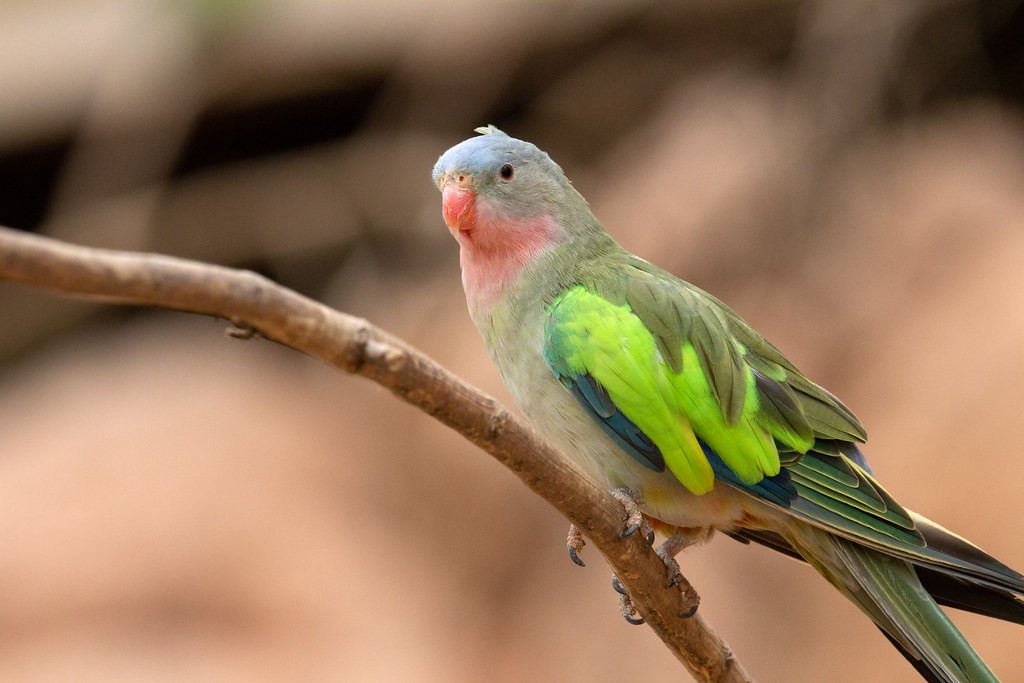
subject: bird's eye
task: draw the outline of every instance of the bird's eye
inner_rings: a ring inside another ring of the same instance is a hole
[[[506,163],[500,167],[499,172],[500,176],[505,180],[510,180],[513,176],[514,170],[512,164]]]

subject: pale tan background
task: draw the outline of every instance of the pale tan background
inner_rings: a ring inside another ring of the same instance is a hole
[[[437,3],[265,0],[260,3],[133,0],[10,0],[0,7],[0,222],[91,245],[156,251],[254,269],[409,339],[465,379],[508,401],[464,308],[455,246],[443,225],[429,171],[439,153],[490,121],[551,151],[622,243],[725,299],[859,414],[872,436],[865,452],[897,498],[972,539],[1010,564],[1024,569],[1022,389],[1024,382],[1024,24],[1020,2],[655,2]],[[162,312],[115,310],[0,284],[0,680],[37,681],[679,681],[688,677],[648,630],[623,623],[599,556],[579,570],[564,555],[565,522],[480,451],[378,388],[266,343],[229,340],[219,322]],[[680,558],[703,597],[702,612],[760,681],[916,681],[911,669],[862,616],[805,566],[721,538]],[[1024,680],[1024,629],[958,614],[957,621],[1004,680]]]

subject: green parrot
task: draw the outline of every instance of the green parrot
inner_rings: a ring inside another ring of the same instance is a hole
[[[442,193],[442,216],[460,246],[462,280],[471,316],[511,394],[536,430],[598,481],[628,496],[645,516],[674,530],[670,555],[717,529],[743,542],[755,541],[807,562],[863,611],[928,681],[950,682],[998,680],[935,602],[1024,624],[1024,577],[948,530],[900,506],[877,482],[860,449],[867,436],[856,416],[829,392],[810,381],[774,347],[720,300],[623,249],[612,239],[557,164],[539,148],[489,126],[444,153],[433,168],[433,180]]]

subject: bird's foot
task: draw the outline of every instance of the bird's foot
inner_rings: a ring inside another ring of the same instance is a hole
[[[683,619],[695,615],[699,605],[699,596],[683,575],[674,555],[686,547],[708,537],[708,532],[700,529],[681,529],[662,525],[674,532],[666,541],[656,548],[656,552],[667,568],[669,577],[666,588],[678,588],[682,594],[684,608],[678,616]],[[651,522],[640,510],[640,496],[626,487],[612,490],[611,495],[623,506],[625,514],[624,528],[620,537],[625,538],[639,531],[650,545],[654,546],[655,532]],[[612,586],[619,596],[620,610],[624,619],[631,624],[638,625],[645,623],[644,618],[639,614],[628,593],[617,577],[612,575]],[[567,548],[571,560],[579,566],[586,566],[580,556],[585,543],[582,533],[575,525],[571,525],[567,537]]]
[[[677,586],[684,578],[675,556],[684,549],[706,538],[707,532],[700,530],[676,528],[672,536],[668,537],[663,543],[656,548],[656,553],[662,560],[668,569],[670,576],[670,581],[667,587]]]
[[[656,548],[656,552],[667,568],[669,577],[665,588],[678,587],[682,594],[684,608],[678,616],[682,618],[692,617],[697,611],[699,604],[699,596],[683,575],[674,555],[686,547],[708,536],[704,530],[675,529],[674,533],[662,544]],[[640,498],[634,491],[624,488],[612,490],[612,496],[622,504],[626,514],[625,528],[621,535],[623,539],[639,530],[652,546],[655,540],[655,532],[650,522],[640,509]],[[644,619],[637,611],[628,593],[614,574],[612,578],[612,587],[619,595],[620,611],[627,622],[638,625],[644,623]]]
[[[649,521],[642,513],[639,506],[639,496],[629,489],[621,488],[611,490],[611,495],[623,506],[626,516],[621,537],[626,538],[639,530],[647,540],[649,544],[654,545],[655,533]],[[582,534],[576,526],[571,524],[568,532],[566,545],[570,559],[581,568],[586,566],[580,555],[583,548],[586,544]]]
[[[654,530],[640,510],[640,496],[629,488],[618,488],[611,491],[611,495],[622,505],[626,514],[625,527],[620,537],[625,538],[639,530],[652,546],[654,541]]]
[[[682,594],[683,610],[677,615],[681,618],[690,618],[697,612],[699,605],[699,595],[682,573],[675,555],[686,547],[707,536],[703,530],[698,533],[693,530],[678,530],[654,551],[660,557],[668,570],[669,578],[665,588],[678,588]],[[626,590],[616,576],[612,575],[612,587],[619,595],[620,611],[627,622],[636,625],[644,624],[644,619],[639,614]]]
[[[617,577],[613,574],[611,578],[612,587],[619,594],[619,603],[620,611],[624,619],[629,623],[633,625],[641,625],[645,623],[645,620],[637,611],[628,593],[619,581]]]
[[[696,612],[699,606],[699,597],[695,590],[682,573],[679,565],[674,556],[673,547],[670,542],[674,539],[670,539],[656,548],[656,553],[662,560],[668,569],[669,577],[666,588],[678,587],[683,595],[684,608],[678,616],[682,618],[692,617]]]
[[[665,588],[670,588],[678,585],[684,578],[679,565],[672,552],[666,548],[668,542],[666,541],[655,549],[657,555],[662,559],[668,570],[670,578]]]
[[[683,595],[684,610],[678,615],[682,618],[689,618],[695,614],[699,606],[699,595],[682,573],[675,556],[684,549],[696,543],[706,540],[710,535],[710,530],[700,529],[687,529],[677,528],[674,534],[656,548],[656,553],[662,560],[669,571],[669,581],[667,587],[678,587]]]
[[[571,524],[569,530],[567,538],[567,547],[570,558],[575,564],[581,567],[585,567],[585,564],[579,555],[583,548],[586,544],[582,534],[574,524]]]

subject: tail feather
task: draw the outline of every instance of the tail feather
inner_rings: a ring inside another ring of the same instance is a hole
[[[886,556],[874,550],[840,539],[835,539],[835,544],[848,569],[858,576],[860,585],[890,620],[892,626],[911,647],[907,648],[911,655],[919,655],[923,664],[941,680],[981,682],[998,680],[980,657],[923,587],[912,567],[908,562]]]
[[[925,589],[911,563],[804,524],[794,524],[785,535],[790,545],[873,620],[915,666],[930,680],[943,683],[999,683],[995,676]]]
[[[891,636],[883,629],[879,628],[879,630],[889,641],[905,658],[915,669],[923,679],[929,683],[944,683],[944,679],[937,677],[929,667],[908,650],[898,641]]]
[[[917,566],[915,569],[924,587],[939,604],[993,618],[1024,625],[1024,601],[1009,591],[973,582],[967,579],[930,568]]]
[[[1010,568],[965,539],[921,515],[910,511],[910,515],[927,543],[927,556],[922,559],[935,569],[966,579],[974,583],[983,583],[993,588],[1020,594],[1024,593],[1024,576]]]
[[[931,596],[941,605],[1019,624],[1024,625],[1024,601],[1009,589],[993,587],[990,581],[981,582],[975,576],[951,571],[947,568],[939,569],[931,565],[915,565],[915,570],[922,584]],[[726,533],[744,544],[752,541],[800,561],[805,560],[782,535],[764,530],[738,529]],[[922,527],[925,537],[929,544],[943,549],[943,553],[953,553],[953,547],[940,541],[943,534],[931,528]],[[975,546],[968,544],[972,556],[979,560],[1005,566],[979,550]],[[1006,572],[1015,573],[1007,567]]]

